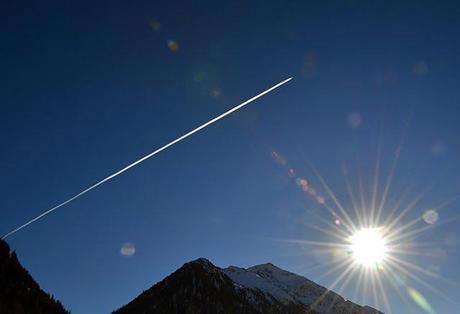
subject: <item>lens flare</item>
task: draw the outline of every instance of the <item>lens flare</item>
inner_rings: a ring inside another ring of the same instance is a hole
[[[308,176],[308,181],[302,178],[301,172],[290,167],[289,163],[285,164],[289,176],[296,184],[315,204],[315,209],[307,209],[308,221],[303,223],[308,227],[325,235],[325,240],[308,238],[304,239],[292,238],[275,240],[308,247],[315,258],[326,256],[330,259],[322,262],[318,265],[312,265],[309,270],[325,269],[319,276],[331,280],[327,291],[316,298],[310,308],[315,309],[335,289],[339,294],[351,290],[355,292],[351,299],[356,300],[361,292],[361,299],[373,298],[373,307],[384,308],[386,313],[394,313],[390,299],[389,289],[397,293],[408,308],[417,306],[427,314],[436,314],[434,307],[427,301],[431,295],[423,295],[412,286],[416,284],[422,286],[438,297],[458,307],[458,303],[443,290],[438,289],[433,283],[435,279],[453,287],[459,286],[456,282],[442,276],[439,270],[440,265],[432,263],[448,257],[447,248],[434,246],[420,237],[436,227],[460,220],[460,215],[440,222],[439,211],[460,199],[460,195],[447,199],[428,210],[422,200],[432,188],[427,188],[412,197],[408,188],[400,192],[391,188],[405,137],[405,129],[402,137],[393,154],[393,158],[386,179],[380,179],[382,158],[379,143],[377,159],[373,171],[374,177],[367,181],[362,176],[359,167],[356,175],[351,176],[346,163],[341,164],[346,185],[343,190],[336,194],[316,168],[310,163],[310,167],[316,178]],[[442,246],[453,247],[460,241],[448,234],[442,241]],[[343,191],[348,192],[348,197],[342,198]],[[429,260],[429,265],[418,265]],[[413,215],[415,210],[422,214]],[[414,302],[406,302],[409,297]]]
[[[179,47],[178,43],[174,40],[168,40],[167,43],[168,48],[173,52],[176,52],[179,48]]]
[[[387,254],[387,249],[385,241],[378,228],[363,228],[353,234],[349,239],[350,243],[350,249],[352,253],[354,260],[358,263],[365,267],[374,267],[384,260]]]
[[[130,242],[123,244],[120,250],[120,254],[123,256],[125,256],[130,257],[134,255],[136,251],[135,245],[132,243],[128,243]]]
[[[413,288],[408,287],[408,293],[409,295],[415,303],[427,313],[430,314],[436,314],[435,310],[434,310],[430,304],[420,292]]]
[[[432,210],[427,210],[423,215],[422,217],[423,219],[426,223],[431,225],[436,223],[437,222],[439,218],[439,214],[435,210],[431,209]]]

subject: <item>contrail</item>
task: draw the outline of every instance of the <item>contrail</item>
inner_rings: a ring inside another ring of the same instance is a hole
[[[63,202],[49,209],[27,222],[6,234],[1,238],[3,240],[19,231],[42,218],[76,199],[92,190],[126,171],[144,161],[150,158],[173,145],[179,142],[230,114],[238,110],[246,105],[270,92],[291,80],[293,78],[291,77],[275,85],[253,97],[249,99],[229,110],[179,137],[167,144],[159,148],[138,160],[130,164],[82,191]]]

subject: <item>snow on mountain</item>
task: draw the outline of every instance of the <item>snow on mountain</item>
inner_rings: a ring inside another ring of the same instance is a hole
[[[213,314],[217,313],[228,314],[259,314],[263,313],[278,314],[381,314],[381,312],[366,306],[361,306],[344,299],[339,295],[303,277],[277,267],[270,263],[254,266],[246,269],[233,266],[223,269],[214,265],[208,260],[203,257],[185,264],[178,270],[150,288],[126,305],[114,312],[118,314],[151,313],[198,313]]]
[[[265,264],[257,265],[246,269],[233,266],[223,269],[223,272],[232,279],[236,286],[241,288],[256,289],[274,298],[284,304],[299,303],[308,306],[317,303],[314,309],[320,313],[330,312],[332,307],[336,310],[331,313],[380,313],[369,307],[362,307],[344,299],[339,295],[301,276],[284,270],[270,263]]]
[[[264,265],[260,265],[252,268],[247,269],[231,266],[223,270],[226,275],[229,276],[236,285],[243,288],[256,289],[269,294],[274,297],[278,300],[285,304],[289,303],[294,301],[294,300],[285,287],[283,287],[282,283],[274,280],[266,275],[267,272],[261,272],[261,274],[257,273],[255,268]]]

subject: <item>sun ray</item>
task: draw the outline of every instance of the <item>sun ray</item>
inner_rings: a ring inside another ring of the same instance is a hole
[[[457,302],[449,298],[441,291],[435,288],[431,285],[425,281],[398,264],[393,261],[388,261],[388,262],[393,264],[393,266],[397,268],[403,273],[427,288],[437,295],[441,297],[445,300],[457,306],[460,306],[460,303]]]
[[[377,222],[375,221],[376,209],[377,196],[379,181],[380,172],[381,154],[381,149],[383,133],[382,127],[384,127],[381,125],[378,143],[377,148],[377,155],[374,172],[374,177],[372,190],[371,207],[370,220],[371,224],[375,224]]]
[[[363,219],[365,227],[370,225],[370,222],[367,215],[365,215],[365,210],[367,207],[366,201],[365,198],[363,183],[361,172],[359,172],[358,175],[359,186],[359,190],[361,205],[361,209],[364,219]]]
[[[324,207],[330,212],[333,217],[340,220],[342,225],[344,226],[347,232],[352,232],[354,231],[356,227],[348,222],[348,218],[344,220],[338,213],[337,214],[333,208],[331,208],[326,202],[322,204],[320,204]],[[350,217],[349,219],[351,219]]]
[[[343,238],[347,235],[342,232],[340,232],[340,229],[337,228],[337,225],[334,229],[335,231],[339,231],[339,233],[340,234],[334,233],[334,232],[318,226],[311,224],[306,224],[308,227],[319,231],[323,233],[339,240],[343,240]],[[332,224],[331,225],[332,227]]]
[[[427,252],[416,250],[409,248],[405,249],[393,247],[389,246],[389,250],[391,251],[392,255],[412,256],[427,257],[436,257],[439,255],[432,252]]]
[[[320,302],[324,299],[329,292],[331,292],[340,281],[345,276],[352,270],[355,265],[354,266],[354,262],[352,262],[346,269],[346,270],[342,272],[340,276],[335,279],[334,281],[329,287],[311,306],[312,309],[315,309]]]
[[[422,219],[421,217],[418,217],[414,219],[405,224],[398,228],[394,228],[393,230],[389,231],[387,238],[389,243],[396,242],[401,239],[406,238],[406,235],[409,235],[409,231],[405,233],[403,232],[406,230],[412,227],[423,220]],[[431,225],[427,227],[435,227]],[[426,227],[428,226],[423,226]]]
[[[344,267],[346,267],[347,264],[353,264],[354,262],[348,258],[341,258],[339,263],[335,266],[319,276],[319,277],[316,278],[319,280],[321,280],[334,273],[340,269]],[[331,287],[330,289],[332,289]]]
[[[337,291],[338,294],[342,294],[344,290],[351,280],[354,277],[355,273],[359,271],[359,268],[357,267],[353,267],[353,268],[347,277],[341,285],[337,290]]]
[[[395,218],[391,222],[387,220],[385,221],[384,225],[387,226],[387,229],[390,230],[409,212],[416,206],[421,199],[425,196],[428,191],[432,189],[432,185],[424,190],[411,202],[401,211],[399,215]]]
[[[376,275],[376,279],[378,286],[379,286],[382,293],[381,293],[383,298],[384,304],[388,311],[388,313],[392,313],[390,303],[388,299],[388,297],[381,280],[380,276]]]
[[[314,270],[317,270],[323,268],[332,266],[338,264],[342,262],[342,260],[333,260],[328,262],[322,263],[320,263],[314,266],[307,268],[302,271],[305,273],[310,272]]]
[[[271,238],[272,240],[290,243],[303,244],[307,244],[317,246],[329,247],[336,248],[344,248],[348,248],[347,244],[343,243],[338,243],[322,241],[315,241],[296,239],[283,239]]]
[[[460,219],[460,215],[453,217],[442,222],[438,223],[435,225],[427,225],[402,234],[389,239],[393,242],[404,240],[410,237],[414,238],[419,236],[424,232],[431,229],[437,228],[442,225],[448,224],[456,221]]]
[[[319,180],[329,196],[333,201],[335,204],[339,209],[341,213],[345,218],[347,222],[351,227],[351,229],[347,228],[351,232],[358,230],[344,208],[338,200],[335,195],[327,184],[325,180],[319,173],[313,165],[310,166],[313,170],[313,171]],[[345,223],[344,226],[346,226]]]
[[[378,307],[380,307],[380,303],[377,294],[375,282],[375,273],[373,272],[369,272],[371,280],[371,284],[372,292],[375,304],[377,304]]]
[[[395,156],[392,163],[391,169],[387,177],[387,178],[383,192],[381,199],[378,206],[375,222],[375,223],[379,224],[382,212],[382,211],[386,203],[388,194],[393,178],[394,174],[397,164],[399,158],[399,154],[395,154]]]
[[[369,291],[370,281],[370,269],[366,268],[363,270],[364,274],[364,284],[363,291]],[[363,292],[362,299],[362,303],[366,302],[365,301],[365,296]]]
[[[309,227],[320,231],[324,233],[334,237],[341,241],[349,235],[344,231],[340,229],[337,225],[333,224],[329,221],[319,215],[315,213],[311,212],[310,215],[312,215],[320,221],[327,225],[329,227],[334,231],[327,230],[324,228],[308,223],[304,223],[305,225]],[[338,232],[339,234],[335,233]]]
[[[410,269],[418,272],[425,275],[425,276],[441,280],[446,283],[455,286],[460,286],[459,284],[442,276],[439,274],[426,269],[421,267],[417,265],[403,260],[394,256],[390,257],[390,259],[394,261],[393,262],[401,264]]]
[[[436,227],[435,225],[430,225],[419,228],[403,234],[403,231],[411,227],[417,223],[423,220],[422,217],[417,217],[400,227],[392,231],[392,235],[388,235],[389,242],[397,241],[407,237]],[[437,212],[453,202],[460,197],[457,194],[456,196],[440,204],[439,206],[433,207]],[[460,217],[455,217],[437,224],[437,226],[457,220]],[[401,235],[397,238],[396,235]]]
[[[376,223],[379,223],[382,211],[386,203],[387,196],[396,170],[399,160],[400,155],[404,145],[406,133],[408,126],[408,124],[406,124],[401,135],[401,138],[399,143],[394,153],[394,155],[389,174],[386,181],[384,189],[378,209],[377,214]]]
[[[388,209],[389,213],[387,215],[385,220],[383,221],[382,225],[388,225],[392,220],[393,222],[393,218],[397,211],[401,209],[401,206],[406,200],[412,187],[411,185],[407,185],[402,192],[398,197],[394,205],[393,205]]]
[[[401,288],[397,286],[394,281],[396,281],[398,280],[393,271],[388,271],[385,269],[391,269],[391,266],[388,264],[387,263],[383,271],[382,272],[383,275],[394,289],[397,293],[398,295],[405,304],[407,306],[409,306],[409,302],[408,304],[406,297],[403,294],[400,289]],[[390,276],[393,276],[393,278],[390,278]]]
[[[340,287],[336,290],[337,294],[338,295],[335,295],[333,300],[326,311],[326,313],[329,313],[331,308],[332,308],[336,301],[344,291],[344,287],[348,284],[353,277],[355,272],[359,270],[358,269],[357,267],[352,267],[350,272],[346,275],[346,277]]]
[[[403,265],[406,266],[406,267],[424,274],[424,275],[435,278],[440,278],[440,276],[439,275],[435,273],[420,267],[416,265],[405,261],[401,259],[394,256],[390,256],[389,259],[395,262]]]
[[[355,287],[352,297],[353,300],[357,300],[358,298],[358,296],[357,295],[360,290],[359,288],[363,285],[364,271],[360,271],[358,275],[357,281],[357,285]]]
[[[343,168],[344,178],[349,197],[350,197],[355,214],[358,220],[359,225],[363,226],[364,222],[362,216],[358,208],[358,207],[355,195],[353,191],[351,183],[348,177],[348,170],[345,164],[343,164]]]

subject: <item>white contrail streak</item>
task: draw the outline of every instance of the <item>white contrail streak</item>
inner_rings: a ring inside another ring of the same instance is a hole
[[[117,176],[142,162],[150,158],[173,145],[181,141],[208,126],[243,107],[277,88],[291,80],[293,78],[291,77],[275,85],[253,97],[249,99],[229,110],[205,123],[192,130],[167,144],[159,148],[138,160],[130,164],[118,171],[105,178],[80,192],[74,196],[59,204],[51,208],[34,218],[13,230],[3,236],[2,239],[5,239],[26,227],[67,204]]]

